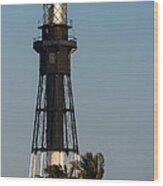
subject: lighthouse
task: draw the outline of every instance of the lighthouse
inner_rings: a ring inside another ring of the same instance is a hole
[[[39,72],[38,89],[36,101],[34,124],[30,157],[29,170],[29,177],[45,177],[44,169],[48,166],[51,165],[69,166],[71,161],[77,160],[79,157],[79,148],[75,113],[72,88],[71,73],[71,55],[76,51],[77,47],[76,39],[69,39],[69,30],[72,26],[68,24],[67,13],[67,4],[63,3],[57,3],[53,4],[47,4],[43,5],[43,24],[38,27],[41,32],[41,38],[34,40],[33,45],[34,50],[39,54]]]

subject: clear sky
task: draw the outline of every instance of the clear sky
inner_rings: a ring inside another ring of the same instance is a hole
[[[135,3],[126,3],[68,4],[69,14],[69,18],[73,19],[73,30],[70,32],[78,38],[78,51],[72,56],[72,80],[74,94],[77,122],[81,153],[88,151],[97,152],[103,152],[105,159],[105,179],[134,179],[149,180],[153,179],[153,2],[139,2]],[[32,48],[33,38],[39,36],[39,31],[37,30],[38,22],[42,17],[42,9],[41,5],[13,5],[9,6],[2,6],[2,176],[19,176],[23,177],[28,175],[28,164],[31,142],[37,84],[38,82],[38,56]]]

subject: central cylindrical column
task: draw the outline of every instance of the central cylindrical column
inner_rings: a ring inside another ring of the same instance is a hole
[[[63,122],[64,114],[64,107],[65,103],[64,92],[64,84],[63,75],[66,73],[70,74],[70,67],[69,54],[70,56],[69,48],[58,44],[59,45],[48,47],[46,56],[47,62],[47,67],[46,71],[47,77],[47,138],[48,160],[50,165],[56,164],[57,165],[64,165],[64,120]],[[44,12],[43,16],[43,20],[42,35],[43,42],[50,41],[64,41],[68,42],[68,37],[67,14],[67,4],[57,3],[53,4],[44,5],[43,8]]]

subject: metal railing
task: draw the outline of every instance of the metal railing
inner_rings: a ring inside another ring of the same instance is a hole
[[[38,36],[33,38],[33,42],[37,41],[41,41],[42,37],[43,36]]]
[[[69,40],[77,41],[77,37],[73,36],[74,35],[69,35],[68,37],[68,41]],[[35,37],[33,38],[33,42],[37,41],[41,41],[42,40],[42,36],[37,36],[39,37]]]
[[[68,19],[67,22],[67,26],[71,28],[73,28],[73,23],[72,19]],[[39,19],[37,23],[39,28],[40,27],[43,25],[43,19],[40,19],[40,21]]]

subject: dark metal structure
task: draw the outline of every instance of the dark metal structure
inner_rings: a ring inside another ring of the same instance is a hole
[[[75,115],[71,79],[71,55],[77,48],[77,44],[75,40],[68,40],[68,30],[70,27],[67,23],[67,4],[55,3],[57,4],[45,5],[43,6],[44,10],[44,21],[43,25],[39,27],[42,33],[41,40],[35,40],[33,44],[33,48],[39,55],[39,78],[37,98],[36,104],[34,126],[30,161],[29,172],[29,177],[34,177],[38,176],[45,177],[44,170],[48,165],[56,164],[64,166],[66,163],[67,167],[72,160],[78,159],[79,151]]]

